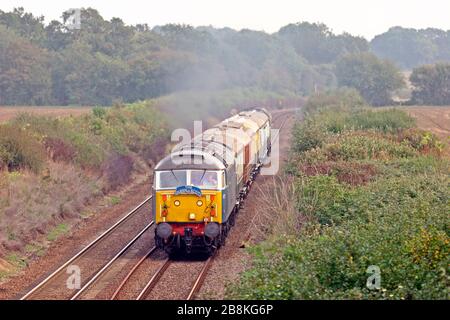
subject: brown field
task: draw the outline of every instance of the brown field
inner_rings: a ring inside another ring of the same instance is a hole
[[[405,107],[405,110],[413,117],[417,119],[417,126],[422,129],[430,131],[434,133],[442,139],[447,140],[450,136],[450,106],[412,106],[410,107]]]
[[[4,122],[13,118],[18,114],[23,112],[30,113],[38,115],[53,116],[78,116],[84,114],[89,113],[92,108],[90,107],[52,107],[21,106],[0,106],[0,122]]]

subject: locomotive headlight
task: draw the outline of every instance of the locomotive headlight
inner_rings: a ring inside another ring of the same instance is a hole
[[[180,206],[181,202],[179,200],[175,200],[174,203],[175,206]]]
[[[197,203],[197,204],[199,207],[203,205],[203,201],[202,200],[198,200]]]

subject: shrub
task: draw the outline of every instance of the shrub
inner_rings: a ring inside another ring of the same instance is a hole
[[[448,299],[448,262],[450,243],[448,228],[448,176],[450,160],[435,156],[440,149],[440,142],[431,134],[415,129],[407,129],[415,124],[406,114],[391,109],[379,112],[326,105],[311,115],[304,124],[297,124],[294,130],[293,152],[287,171],[294,175],[294,189],[288,196],[296,202],[295,210],[286,210],[281,205],[277,215],[276,208],[264,206],[259,209],[268,211],[275,221],[267,220],[257,228],[270,232],[265,241],[251,248],[254,257],[253,264],[241,277],[239,282],[228,288],[228,297],[243,299]],[[367,287],[369,266],[378,266],[381,272],[381,289],[374,290]],[[283,234],[274,226],[287,225]],[[275,204],[277,198],[284,199],[275,192],[276,199],[267,199]],[[263,217],[268,214],[263,212],[258,215]],[[291,223],[300,221],[301,225]]]
[[[0,125],[0,169],[3,167],[11,171],[14,170],[23,169],[27,168],[37,173],[42,167],[45,160],[45,154],[42,146],[27,130],[9,125]]]
[[[340,161],[340,162],[325,161],[312,164],[308,163],[300,163],[298,167],[299,171],[307,176],[326,175],[334,175],[340,183],[346,183],[354,186],[363,185],[373,180],[377,172],[375,165],[369,163],[351,162]]]
[[[129,182],[133,168],[134,162],[132,157],[123,155],[114,155],[105,163],[103,168],[103,172],[107,179],[108,187],[105,191],[114,190],[121,185]]]
[[[323,147],[323,151],[328,160],[337,161],[361,160],[372,159],[379,159],[384,160],[398,158],[412,157],[417,154],[415,150],[408,145],[396,142],[379,135],[371,133],[365,133],[353,132],[355,133],[344,134],[337,139],[337,141],[327,144]]]
[[[69,162],[73,161],[76,155],[76,150],[72,145],[68,144],[63,140],[59,138],[47,137],[44,140],[44,145],[50,158],[54,161],[62,161]]]
[[[324,128],[313,121],[307,121],[301,125],[297,123],[294,127],[293,132],[293,151],[297,152],[301,152],[313,149],[320,146],[325,141],[326,135]]]
[[[354,129],[359,130],[365,130],[372,129],[383,132],[397,132],[401,129],[412,128],[415,124],[415,119],[409,116],[406,112],[396,109],[390,109],[388,110],[383,110],[377,111],[367,110],[356,112],[349,117],[348,121],[348,125]]]
[[[366,105],[366,103],[357,90],[348,88],[341,88],[339,89],[313,95],[309,98],[306,104],[303,109],[304,113],[309,116],[318,111],[325,109],[346,110],[359,109]]]
[[[404,130],[398,135],[399,139],[398,140],[403,142],[407,142],[413,148],[422,152],[427,153],[434,152],[438,154],[442,153],[445,146],[439,139],[437,136],[430,132],[413,128],[408,130]]]
[[[305,194],[312,199],[317,199],[322,204],[315,207],[315,213],[340,216],[340,223],[331,227],[311,226],[294,238],[290,237],[265,243],[253,249],[255,259],[253,267],[243,275],[239,284],[231,288],[229,293],[233,298],[256,299],[334,299],[338,298],[365,299],[446,299],[447,277],[445,273],[447,267],[449,250],[448,221],[445,202],[446,188],[445,178],[423,177],[416,181],[406,177],[387,184],[381,183],[365,190],[351,192],[344,190],[331,177],[315,177],[309,188],[322,190],[322,194]],[[381,269],[381,290],[369,290],[366,286],[368,275],[365,270],[373,264]]]

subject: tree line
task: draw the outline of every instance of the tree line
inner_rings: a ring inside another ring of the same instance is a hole
[[[289,43],[290,31],[273,35],[251,30],[236,31],[228,28],[219,29],[170,24],[151,28],[145,24],[130,26],[117,17],[107,21],[95,10],[90,8],[81,10],[81,29],[69,29],[67,23],[69,12],[64,13],[62,21],[55,21],[45,24],[44,17],[37,17],[19,8],[9,12],[0,12],[0,105],[10,104],[15,105],[25,104],[40,105],[46,104],[61,105],[109,105],[115,100],[130,102],[159,96],[182,90],[199,89],[228,89],[236,87],[254,87],[275,91],[287,90],[302,95],[308,94],[318,89],[333,86],[336,81],[330,65],[314,65],[302,55],[304,48],[295,48]],[[334,44],[335,48],[328,53],[326,62],[340,54],[351,49],[346,49],[352,39],[359,43],[361,39],[345,36],[345,41]],[[307,28],[315,30],[318,36],[327,37],[328,30],[323,26],[310,24]]]
[[[445,61],[450,61],[450,30],[446,31],[434,28],[420,29],[420,30],[409,28],[393,27],[386,32],[375,37],[370,43],[371,49],[375,54],[381,58],[388,59],[403,69],[409,70],[427,64],[433,64]]]
[[[37,17],[20,7],[10,12],[0,12],[0,105],[110,105],[115,101],[132,102],[165,95],[178,91],[193,90],[220,90],[238,88],[256,88],[269,91],[302,95],[306,95],[338,86],[348,86],[357,88],[368,102],[377,105],[389,103],[392,92],[404,85],[398,68],[392,63],[379,57],[396,61],[400,66],[409,65],[400,63],[393,57],[378,53],[376,43],[383,42],[386,37],[376,38],[370,43],[365,39],[347,34],[336,35],[324,24],[306,22],[288,25],[273,34],[245,29],[238,31],[229,28],[197,27],[186,25],[171,24],[150,28],[147,24],[127,25],[119,18],[105,19],[95,10],[91,8],[81,10],[81,29],[72,29],[68,27],[69,12],[63,13],[61,21],[55,21],[45,24],[44,17]],[[449,49],[442,45],[443,52]]]

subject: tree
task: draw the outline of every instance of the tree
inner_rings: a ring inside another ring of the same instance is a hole
[[[184,90],[220,90],[238,87],[254,88],[282,92],[294,92],[304,95],[336,85],[332,68],[328,63],[347,53],[367,50],[367,41],[347,34],[335,35],[324,25],[305,23],[287,26],[275,34],[249,30],[237,31],[229,28],[217,29],[210,27],[193,27],[188,25],[170,24],[150,28],[146,25],[126,25],[120,18],[113,18],[109,21],[105,20],[97,10],[91,8],[81,9],[81,29],[70,29],[67,24],[72,12],[63,12],[61,21],[55,21],[45,24],[43,17],[36,17],[20,8],[8,13],[0,11],[0,24],[16,36],[12,42],[5,37],[0,37],[0,45],[3,49],[0,99],[5,103],[35,104],[40,103],[105,105],[116,99],[129,102],[151,98]]]
[[[392,92],[403,87],[405,85],[403,77],[399,71],[392,63],[378,59],[375,55],[368,53],[361,53],[348,55],[340,59],[336,64],[336,75],[340,86],[352,87],[357,89],[367,102],[375,106],[390,104]]]
[[[418,30],[409,28],[393,27],[386,32],[375,37],[370,43],[372,52],[381,58],[388,59],[400,66],[401,68],[410,70],[420,65],[434,63],[440,61],[450,61],[450,31],[446,32],[442,30],[431,28]]]
[[[14,8],[12,12],[7,12],[7,13],[0,11],[0,24],[8,27],[8,28],[13,30],[16,34],[25,38],[32,42],[34,44],[41,45],[45,45],[45,34],[43,22],[44,22],[44,16],[35,17],[33,14],[25,12],[23,7],[19,8]]]
[[[427,65],[414,69],[410,77],[410,80],[414,88],[412,95],[412,102],[419,104],[448,105],[450,105],[450,63],[438,63],[434,65]]]
[[[49,103],[51,98],[51,80],[49,68],[49,57],[47,52],[28,41],[1,25],[0,26],[0,105],[14,105],[35,104],[40,105]]]
[[[324,24],[313,24],[306,22],[290,24],[280,29],[277,35],[292,45],[297,52],[311,63],[317,64],[326,63],[332,63],[341,56],[346,54],[369,51],[368,43],[364,38],[351,36],[347,33],[340,35],[336,35]]]

